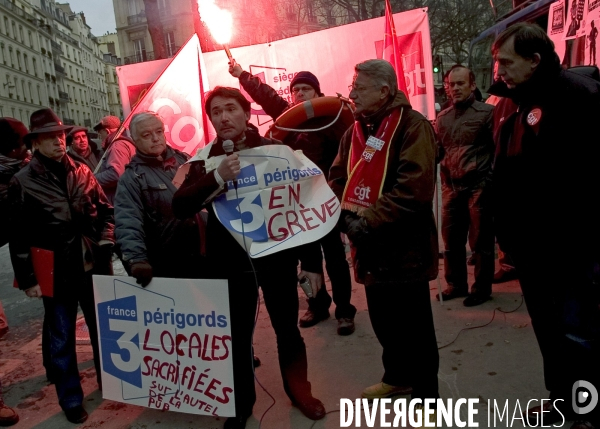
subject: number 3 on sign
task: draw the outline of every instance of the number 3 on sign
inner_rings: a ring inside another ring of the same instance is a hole
[[[240,215],[239,219],[231,219],[229,222],[232,229],[239,233],[248,233],[258,230],[264,223],[264,214],[259,193],[249,193],[236,200],[234,195],[231,201],[228,196],[229,204],[234,204],[236,209]],[[255,198],[252,197],[256,194]]]
[[[141,362],[139,349],[132,340],[138,333],[136,322],[117,319],[109,319],[109,327],[111,331],[123,333],[116,343],[121,349],[121,353],[112,353],[110,354],[112,361],[116,368],[124,372],[131,372],[136,371],[139,367]],[[123,351],[128,352],[128,360],[123,360]]]

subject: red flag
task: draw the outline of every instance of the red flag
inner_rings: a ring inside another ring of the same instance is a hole
[[[390,62],[396,72],[398,80],[398,88],[408,97],[408,93],[404,74],[404,70],[402,62],[402,54],[399,49],[393,17],[391,6],[389,0],[385,0],[385,27],[383,47],[383,59]]]
[[[131,112],[122,125],[122,129],[129,126],[129,122],[134,114],[147,110],[153,111],[161,115],[165,123],[165,135],[170,146],[192,155],[200,148],[204,147],[214,135],[214,131],[208,120],[203,107],[204,92],[207,88],[207,82],[203,82],[201,66],[203,61],[198,37],[194,34],[180,50],[135,106],[132,106]]]

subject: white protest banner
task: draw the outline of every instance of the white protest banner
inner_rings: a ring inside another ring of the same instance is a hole
[[[313,72],[319,80],[322,92],[326,95],[341,94],[348,97],[348,86],[352,81],[355,64],[365,60],[383,57],[384,17],[367,20],[267,43],[231,49],[233,56],[242,67],[274,88],[286,100],[291,101],[289,83],[295,74],[304,70]],[[402,55],[402,63],[410,102],[415,109],[431,120],[435,118],[433,74],[429,27],[426,7],[394,14],[398,48]],[[227,57],[223,50],[202,54],[206,67],[202,77],[207,76],[211,89],[218,85],[240,88],[239,81],[228,73]],[[271,121],[259,105],[253,103],[251,122],[258,127],[263,136]],[[125,69],[132,66],[121,66],[122,74],[127,74],[127,81],[120,82],[122,93],[126,93],[128,87],[147,83],[141,75],[138,83],[134,73],[125,73]],[[162,68],[165,64],[156,61],[143,63],[148,68]],[[123,98],[124,111],[128,111],[129,107]],[[311,52],[302,56],[301,52]],[[195,94],[190,91],[190,97]]]
[[[93,276],[102,371],[103,398],[125,403],[156,409],[206,415],[235,416],[231,344],[231,334],[227,282],[223,280],[194,280],[154,278],[147,288],[137,286],[134,278],[103,276]]]
[[[322,171],[299,151],[294,152],[286,145],[269,145],[238,152],[241,166],[241,171],[236,182],[237,190],[232,182],[228,182],[228,191],[218,196],[213,202],[213,207],[218,218],[245,250],[254,258],[265,256],[282,250],[318,240],[332,230],[340,215],[339,201],[327,184]],[[206,159],[207,172],[215,169],[224,157],[224,155]],[[198,155],[202,157],[210,151],[209,145]]]
[[[296,73],[305,70],[314,73],[319,79],[321,90],[325,95],[334,95],[338,93],[348,97],[348,85],[352,83],[355,65],[365,60],[383,57],[383,47],[385,16],[341,26],[272,42],[230,49],[234,59],[246,70],[274,88],[286,100],[291,101],[289,86],[291,80]],[[411,105],[430,120],[435,119],[433,74],[429,27],[426,7],[399,13],[393,15],[397,34],[398,49],[402,54],[402,63]],[[223,51],[203,53],[207,67],[208,79],[212,88],[218,85],[240,88],[239,80],[228,74],[227,56]],[[259,126],[262,135],[267,130],[270,117],[260,113],[260,105],[253,104],[252,122]],[[301,52],[310,52],[310,55],[302,55]]]

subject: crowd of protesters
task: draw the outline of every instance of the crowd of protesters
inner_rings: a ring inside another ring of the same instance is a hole
[[[120,119],[106,116],[95,128],[103,139],[101,147],[88,139],[85,128],[65,126],[50,108],[32,113],[29,130],[17,120],[1,118],[0,185],[3,221],[12,226],[6,233],[17,284],[30,297],[43,298],[45,312],[43,334],[44,364],[68,421],[82,424],[87,418],[77,366],[74,332],[77,310],[81,305],[90,333],[100,390],[101,384],[92,274],[112,274],[111,255],[117,251],[128,273],[144,288],[156,277],[227,279],[231,317],[236,416],[226,420],[225,429],[243,429],[255,403],[252,339],[258,289],[250,287],[256,275],[275,334],[284,389],[294,406],[310,419],[319,420],[327,414],[322,402],[314,397],[308,377],[306,349],[299,327],[309,327],[328,317],[331,300],[324,286],[323,257],[331,280],[339,335],[353,334],[356,309],[351,303],[350,271],[340,233],[346,234],[351,244],[355,280],[364,285],[372,328],[383,349],[383,375],[381,381],[364,389],[361,396],[369,400],[411,394],[415,399],[438,398],[439,358],[428,283],[437,277],[439,253],[433,204],[438,168],[442,182],[442,230],[446,287],[437,299],[465,297],[464,306],[482,305],[491,298],[494,275],[494,236],[505,255],[506,270],[518,277],[543,359],[545,384],[553,401],[523,412],[533,426],[543,411],[547,425],[563,418],[575,420],[572,429],[600,428],[600,408],[579,417],[570,404],[572,384],[584,379],[600,389],[600,292],[598,287],[600,227],[593,197],[600,184],[600,146],[591,141],[600,112],[600,82],[592,76],[598,69],[562,70],[552,42],[539,26],[518,23],[501,34],[492,46],[497,80],[489,90],[495,101],[483,103],[472,71],[458,64],[449,71],[444,82],[451,102],[438,116],[435,127],[412,107],[405,94],[398,89],[396,72],[386,60],[369,60],[356,64],[350,94],[356,121],[347,131],[339,123],[315,133],[302,130],[289,134],[283,144],[303,151],[324,172],[342,207],[337,227],[323,239],[257,259],[253,264],[218,219],[210,203],[240,174],[239,151],[283,142],[262,137],[250,122],[250,103],[238,89],[217,87],[208,94],[204,108],[218,135],[215,141],[192,158],[166,145],[164,121],[154,111],[135,114],[129,125],[130,138],[122,133]],[[323,96],[317,76],[303,70],[290,83],[291,105],[232,60],[228,71],[274,119],[295,104]],[[45,295],[31,265],[35,248],[54,251],[54,296]],[[307,276],[313,289],[308,311],[298,320],[298,278]],[[19,416],[0,401],[0,425],[15,424]],[[470,244],[476,280],[468,293],[466,243]],[[187,162],[190,169],[179,189],[172,182],[178,167]],[[356,198],[361,186],[378,190]],[[321,128],[322,117],[304,127]],[[234,142],[231,152],[223,147],[226,140]],[[207,160],[222,155],[218,164]]]

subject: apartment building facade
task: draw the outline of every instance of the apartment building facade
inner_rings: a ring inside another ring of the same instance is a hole
[[[53,0],[0,0],[0,106],[0,116],[10,116],[28,124],[31,112],[43,107],[50,107],[59,115],[65,124],[84,126],[90,129],[104,116],[110,113],[108,95],[109,87],[106,81],[106,62],[97,40],[86,23],[84,13],[73,13],[68,4],[57,3]]]

